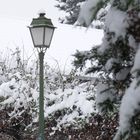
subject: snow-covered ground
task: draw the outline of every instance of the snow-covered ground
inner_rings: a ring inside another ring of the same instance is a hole
[[[72,56],[76,51],[77,50],[86,50],[90,49],[93,45],[101,44],[102,39],[103,35],[103,31],[102,30],[94,29],[88,29],[81,27],[76,27],[69,25],[64,25],[54,22],[54,25],[58,28],[56,28],[50,48],[47,50],[46,55],[46,59],[47,63],[53,67],[54,67],[58,64],[56,62],[57,60],[62,69],[64,69],[65,65],[69,70],[71,68],[71,64]],[[34,48],[29,31],[30,30],[26,27],[30,25],[32,19],[31,19],[27,21],[20,19],[4,18],[0,18],[0,46],[0,52],[3,52],[3,55],[7,55],[7,51],[9,50],[13,50],[14,48],[19,47],[21,51],[22,49],[23,54],[23,58],[25,59],[31,56],[32,59],[36,58],[37,54],[35,49]]]

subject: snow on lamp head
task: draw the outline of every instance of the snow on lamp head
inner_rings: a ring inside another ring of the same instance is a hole
[[[43,48],[49,48],[49,47],[51,43],[52,38],[54,31],[55,28],[53,24],[52,23],[51,19],[46,18],[45,16],[45,12],[43,11],[42,10],[39,14],[39,17],[37,18],[33,18],[33,19],[29,27],[31,35],[33,41],[34,47]]]

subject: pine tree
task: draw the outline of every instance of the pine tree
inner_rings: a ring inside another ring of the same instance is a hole
[[[60,23],[69,24],[77,24],[76,22],[80,13],[80,10],[82,6],[86,3],[86,0],[55,0],[59,3],[55,5],[57,6],[56,7],[61,11],[64,11],[64,16],[59,18]],[[102,8],[100,12],[99,12],[97,17],[95,22],[95,19],[92,24],[92,27],[95,27],[101,29],[99,28],[103,28],[104,24],[104,17],[107,13],[108,5],[107,6],[108,2],[107,2],[108,0],[105,1],[106,5],[103,7]],[[98,8],[97,6],[96,11],[98,11],[101,7],[103,4],[101,1],[98,5]],[[92,17],[94,18],[94,17],[96,14]],[[86,25],[87,24],[83,25],[86,26]]]
[[[59,3],[55,6],[60,10],[63,11],[65,11],[66,14],[65,17],[60,17],[60,19],[59,19],[61,23],[72,24],[74,24],[78,17],[80,9],[80,4],[81,6],[82,2],[86,1],[84,0],[55,0]]]
[[[85,26],[89,26],[92,22],[97,16],[101,8],[106,6],[108,3],[110,6],[108,12],[105,16],[104,36],[102,44],[100,46],[92,48],[91,50],[85,52],[81,52],[77,51],[74,56],[75,56],[74,65],[78,68],[82,68],[86,65],[86,61],[91,61],[92,63],[90,67],[86,69],[86,73],[93,73],[97,72],[101,74],[98,75],[99,81],[97,87],[97,99],[96,101],[98,109],[102,114],[108,113],[108,111],[115,111],[113,107],[118,107],[121,101],[120,114],[120,123],[119,121],[120,126],[115,138],[115,140],[128,139],[132,138],[137,140],[140,134],[138,125],[140,116],[139,104],[140,100],[140,96],[138,95],[139,87],[139,83],[140,83],[139,79],[140,73],[139,75],[140,66],[139,59],[140,53],[139,49],[140,45],[140,0],[112,0],[114,1],[108,0],[88,0],[85,4],[81,10],[80,15],[78,19],[79,24]],[[132,71],[135,74],[132,77]],[[135,103],[130,103],[130,101],[133,102]]]
[[[115,140],[124,139],[130,139],[128,138],[138,139],[139,133],[138,128],[139,118],[140,118],[138,106],[139,106],[140,99],[138,95],[140,81],[139,80],[139,68],[140,70],[139,58],[140,50],[139,52],[140,42],[140,0],[100,0],[74,1],[69,0],[65,1],[59,1],[59,3],[63,4],[58,6],[60,9],[71,13],[70,15],[63,20],[71,24],[75,22],[75,20],[77,25],[90,26],[93,21],[98,19],[104,22],[104,36],[102,44],[98,46],[93,47],[91,50],[82,52],[78,51],[74,54],[75,58],[74,65],[81,70],[86,69],[86,74],[92,73],[97,74],[98,78],[97,93],[97,97],[96,102],[98,110],[103,114],[109,113],[111,111],[117,111],[116,107],[118,110],[120,105],[120,126],[115,138]],[[79,2],[83,2],[82,4],[82,8],[79,13],[80,6]],[[79,6],[77,12],[72,13],[72,11],[76,10],[77,5]],[[90,61],[91,65],[87,67],[86,63]],[[134,103],[130,103],[131,98]],[[103,13],[103,9],[107,9]],[[76,19],[78,15],[78,20],[76,21]]]

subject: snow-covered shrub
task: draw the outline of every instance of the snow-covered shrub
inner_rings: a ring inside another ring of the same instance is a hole
[[[95,87],[92,80],[85,77],[78,75],[73,69],[69,74],[65,75],[60,72],[62,71],[50,68],[45,62],[44,67],[44,103],[45,103],[44,107],[45,123],[51,122],[49,123],[51,132],[49,135],[55,134],[56,132],[68,127],[77,128],[82,128],[88,121],[92,114],[96,112],[95,107],[95,97],[94,93]],[[38,63],[36,60],[32,60],[30,65],[29,63],[24,64],[21,59],[18,59],[18,62],[20,65],[14,65],[14,61],[17,64],[17,59],[13,59],[12,63],[13,63],[11,67],[6,65],[7,61],[5,64],[5,70],[1,76],[5,76],[1,82],[0,87],[0,111],[5,111],[8,117],[2,121],[3,125],[7,122],[7,126],[16,128],[18,125],[18,131],[29,133],[36,135],[38,126],[38,116],[39,100],[38,102],[39,96],[38,67]],[[16,51],[15,56],[20,58],[19,52]],[[46,129],[49,126],[45,125]],[[5,62],[2,60],[3,64]]]
[[[94,108],[95,102],[94,104],[94,100],[92,100],[93,94],[93,88],[91,91],[87,91],[89,84],[85,83],[87,84],[83,84],[79,85],[73,89],[69,88],[65,89],[65,91],[63,92],[59,89],[54,91],[49,94],[46,94],[46,97],[50,104],[51,101],[51,106],[49,103],[49,106],[46,106],[45,116],[50,118],[52,115],[52,117],[55,116],[57,123],[56,129],[61,129],[61,126],[67,126],[72,125],[76,127],[76,126],[80,126],[80,122],[78,125],[78,119],[79,121],[81,120],[91,116],[91,113],[95,112]]]

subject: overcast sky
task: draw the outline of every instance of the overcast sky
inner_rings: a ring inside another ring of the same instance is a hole
[[[57,10],[57,8],[53,8],[56,3],[56,1],[54,0],[2,0],[0,6],[0,52],[4,50],[6,49],[4,48],[9,48],[13,49],[17,46],[22,49],[24,44],[24,50],[27,56],[29,56],[33,51],[33,46],[29,32],[28,28],[27,27],[30,23],[32,19],[32,18],[37,17],[37,14],[40,9],[44,9],[46,12],[46,17],[51,18],[54,24],[57,28],[55,31],[51,46],[47,52],[46,55],[46,61],[53,66],[54,66],[55,61],[53,60],[56,59],[62,67],[66,62],[68,66],[69,65],[72,57],[70,56],[77,50],[86,50],[90,49],[93,45],[100,44],[103,34],[104,33],[100,30],[96,30],[80,28],[76,28],[72,26],[58,24],[57,19],[63,13]]]

